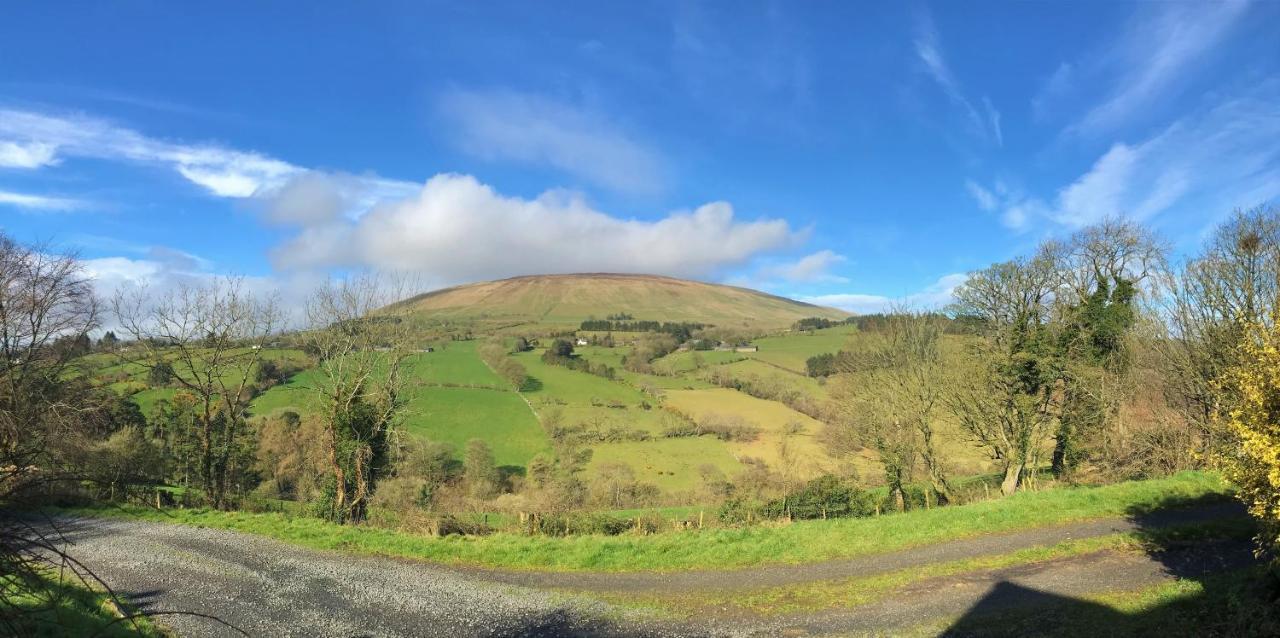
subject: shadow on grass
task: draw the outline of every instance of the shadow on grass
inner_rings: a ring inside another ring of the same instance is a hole
[[[955,637],[1019,636],[1280,636],[1280,580],[1254,554],[1251,539],[1258,529],[1242,507],[1218,495],[1200,498],[1171,498],[1155,505],[1131,509],[1127,515],[1136,524],[1143,549],[1163,573],[1177,580],[1169,586],[1136,594],[1121,594],[1110,599],[1133,611],[1124,611],[1110,605],[1039,590],[1008,581],[999,582],[941,635]],[[1185,523],[1185,507],[1203,507],[1206,516],[1190,525],[1169,526],[1169,521],[1181,517]]]

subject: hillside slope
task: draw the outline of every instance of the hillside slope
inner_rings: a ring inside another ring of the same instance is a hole
[[[396,304],[391,310],[437,318],[460,319],[506,319],[553,324],[576,324],[589,317],[603,318],[610,314],[626,313],[639,320],[688,321],[727,326],[785,327],[804,317],[844,318],[848,313],[743,288],[650,275],[592,273],[582,274],[525,276],[453,287],[419,295]]]

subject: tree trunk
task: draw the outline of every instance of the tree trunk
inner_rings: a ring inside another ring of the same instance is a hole
[[[1022,462],[1010,461],[1006,467],[1005,472],[1005,476],[1001,485],[1001,493],[1006,496],[1013,494],[1018,488],[1020,484],[1023,467]]]

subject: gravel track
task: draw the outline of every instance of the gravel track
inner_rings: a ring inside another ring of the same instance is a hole
[[[268,539],[226,531],[167,524],[114,519],[59,518],[56,525],[71,545],[68,549],[123,597],[143,611],[179,610],[211,615],[231,623],[250,636],[452,636],[594,636],[671,635],[670,631],[644,627],[641,619],[628,618],[622,630],[618,612],[600,603],[471,578],[424,564],[306,550]],[[179,615],[160,618],[181,636],[239,636],[243,634],[206,619]]]
[[[866,566],[852,560],[805,566],[783,566],[719,573],[726,581],[715,580],[714,573],[642,574],[648,581],[612,581],[606,588],[598,578],[620,578],[618,574],[512,574],[448,568],[412,561],[347,555],[301,548],[269,539],[227,531],[131,520],[68,517],[57,519],[58,528],[73,545],[67,549],[142,611],[182,610],[217,616],[253,636],[450,636],[753,636],[886,633],[974,608],[995,609],[1099,592],[1135,588],[1247,564],[1253,560],[1247,543],[1210,543],[1167,555],[1104,552],[1009,568],[917,582],[893,596],[863,606],[795,617],[760,618],[710,612],[693,623],[673,623],[592,600],[587,594],[547,590],[569,588],[617,591],[620,582],[641,591],[669,578],[672,588],[723,585],[728,581],[747,587],[794,582],[846,577],[886,571],[886,559],[893,569],[1131,529],[1115,519],[960,541],[879,556],[869,572],[848,571]],[[1213,505],[1142,520],[1143,528],[1238,516],[1239,510]],[[168,615],[160,620],[182,636],[237,636],[242,634],[202,618]]]

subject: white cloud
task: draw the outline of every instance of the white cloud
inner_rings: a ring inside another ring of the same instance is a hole
[[[968,280],[968,275],[964,273],[954,273],[942,277],[924,289],[917,292],[898,297],[853,293],[841,293],[804,297],[800,297],[801,301],[840,309],[857,314],[871,314],[885,311],[900,306],[921,310],[933,310],[942,308],[953,301],[954,290]]]
[[[515,161],[527,164],[550,166],[598,185],[633,193],[653,192],[661,189],[663,181],[663,162],[659,154],[627,133],[615,123],[593,111],[539,96],[508,91],[479,92],[458,90],[447,93],[439,100],[440,111],[456,130],[457,142],[468,152],[483,158]]]
[[[53,145],[38,142],[22,143],[0,140],[0,168],[11,168],[32,169],[57,164],[56,149]]]
[[[79,260],[98,297],[108,301],[118,292],[135,292],[142,289],[149,300],[157,299],[181,285],[207,285],[225,276],[214,273],[214,264],[202,258],[168,247],[154,246],[147,249],[143,258],[115,256]],[[285,275],[237,277],[243,289],[263,300],[275,298],[287,324],[294,326],[303,325],[306,299],[323,280],[323,276],[312,273],[289,273]],[[108,311],[101,318],[103,330],[121,330],[115,319]],[[131,246],[127,246],[131,252],[139,252]]]
[[[67,211],[85,208],[89,203],[81,200],[20,193],[0,190],[0,206],[10,206],[22,209],[41,211]]]
[[[334,267],[361,267],[416,272],[437,282],[457,283],[522,274],[603,271],[702,276],[745,262],[760,253],[793,245],[800,239],[784,220],[739,221],[729,203],[714,202],[690,211],[678,211],[653,221],[617,218],[591,208],[579,195],[552,190],[533,200],[503,196],[470,176],[443,173],[430,179],[412,199],[378,205],[357,220],[345,219],[305,226],[295,237],[273,251],[273,261],[283,269],[320,269]]]
[[[1098,57],[1089,65],[1092,78],[1087,84],[1104,84],[1103,76],[1113,78],[1103,98],[1069,129],[1073,132],[1096,134],[1110,130],[1159,102],[1161,98],[1187,81],[1193,68],[1230,34],[1246,13],[1249,4],[1244,0],[1229,0],[1221,2],[1186,3],[1155,3],[1138,12],[1130,25],[1112,45],[1098,52]],[[1033,103],[1043,109],[1066,93],[1068,77],[1052,79]]]
[[[752,280],[767,281],[779,279],[792,283],[845,283],[849,279],[831,273],[830,269],[837,265],[846,261],[845,257],[830,250],[823,250],[805,256],[794,262],[773,265],[762,268]]]
[[[212,144],[191,145],[158,140],[101,119],[80,115],[59,116],[20,110],[0,109],[0,155],[25,162],[20,167],[37,168],[55,162],[55,156],[149,163],[168,166],[191,182],[220,197],[247,198],[264,189],[279,184],[302,169],[283,161],[252,152],[239,151]]]

